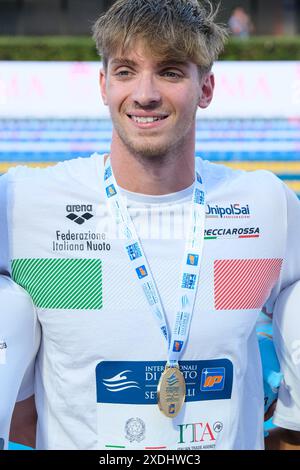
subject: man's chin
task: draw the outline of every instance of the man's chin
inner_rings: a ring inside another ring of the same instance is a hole
[[[134,152],[136,156],[146,160],[160,159],[165,157],[168,154],[167,149],[145,148],[147,149],[136,149]]]
[[[142,145],[131,143],[127,143],[127,147],[130,152],[136,157],[145,160],[162,159],[168,156],[170,152],[171,148],[171,144],[167,144],[153,145],[153,143],[145,143]]]

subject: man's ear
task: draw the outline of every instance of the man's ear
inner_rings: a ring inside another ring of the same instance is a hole
[[[100,90],[103,102],[106,106],[108,103],[107,104],[106,86],[106,73],[104,69],[101,69],[100,72],[99,78]]]
[[[199,107],[204,109],[207,108],[212,100],[214,91],[215,83],[214,73],[209,73],[205,75],[205,76],[202,80],[202,91],[199,102]]]

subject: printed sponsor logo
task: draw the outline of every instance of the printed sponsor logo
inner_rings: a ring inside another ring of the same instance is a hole
[[[1,341],[3,342],[0,342],[0,350],[2,350],[7,349],[7,343],[5,341]]]
[[[184,444],[201,443],[208,442],[213,444],[212,448],[215,447],[216,439],[215,432],[222,432],[215,430],[217,423],[212,424],[208,422],[203,422],[199,422],[182,424],[178,425],[179,437],[178,444]],[[218,427],[222,426],[222,431],[223,427],[222,423],[218,422]]]
[[[106,189],[106,193],[108,197],[108,198],[112,197],[116,195],[116,189],[114,185],[113,184],[109,186]]]
[[[213,428],[216,433],[218,433],[222,432],[223,428],[223,423],[219,422],[215,422],[217,423],[214,423]]]
[[[183,346],[183,341],[174,341],[173,348],[173,352],[180,352]]]
[[[217,205],[207,205],[206,216],[209,218],[250,218],[250,209],[248,204],[243,206],[239,203],[234,203],[236,204],[231,204],[225,207]]]
[[[104,179],[105,181],[111,177],[112,175],[112,169],[110,166],[106,169],[105,170],[104,175]]]
[[[93,217],[92,210],[93,212],[93,206],[90,204],[86,205],[82,204],[83,205],[77,204],[79,205],[68,205],[66,206],[66,210],[68,213],[67,218],[72,221],[78,224],[79,225],[81,225]]]
[[[197,204],[204,205],[205,200],[205,196],[204,191],[197,189],[196,188],[194,202]]]
[[[142,254],[139,246],[138,243],[134,243],[133,245],[130,245],[126,247],[127,252],[129,256],[130,260],[134,260],[142,256]]]
[[[224,390],[225,376],[225,369],[223,368],[207,368],[207,369],[202,370],[200,390],[205,392],[208,391],[212,392]]]
[[[181,287],[186,289],[190,289],[191,290],[195,288],[196,282],[196,275],[187,273],[184,273],[183,276],[182,283]]]
[[[137,268],[136,269],[137,274],[140,280],[141,279],[145,277],[148,276],[147,270],[145,266],[143,265]]]
[[[187,264],[193,266],[198,266],[199,258],[199,256],[194,254],[188,254],[187,260]]]
[[[52,242],[52,252],[67,252],[94,251],[103,252],[111,250],[111,244],[106,241],[107,236],[106,233],[96,233],[91,231],[81,232],[72,232],[69,230],[65,232],[61,231],[57,229],[55,233],[56,237]]]
[[[98,364],[96,369],[97,391],[97,403],[129,404],[140,405],[138,404],[149,405],[157,404],[157,388],[161,375],[165,369],[166,361],[120,361],[103,361]],[[180,369],[184,377],[186,384],[186,402],[198,402],[203,401],[226,400],[231,398],[233,377],[233,366],[230,360],[224,359],[200,361],[180,361]],[[169,386],[173,386],[177,377],[169,377]],[[209,374],[206,373],[206,378],[211,377],[213,378],[208,380],[203,380],[204,371],[209,371]],[[221,375],[223,379],[219,384],[216,377]],[[200,387],[201,382],[205,383],[205,387]]]
[[[216,239],[243,239],[260,238],[260,227],[247,227],[241,228],[231,228],[209,229],[205,230],[205,240]]]
[[[103,384],[109,392],[118,392],[130,389],[136,388],[140,388],[138,382],[133,380],[129,380],[126,374],[132,374],[132,370],[125,370],[114,376],[109,378],[103,379]]]
[[[141,442],[145,437],[145,433],[146,427],[144,421],[139,418],[132,418],[128,420],[127,421],[125,425],[125,438],[130,442]]]

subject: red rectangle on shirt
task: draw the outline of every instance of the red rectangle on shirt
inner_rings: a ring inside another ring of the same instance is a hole
[[[214,263],[214,301],[216,310],[229,310],[258,309],[262,307],[266,301],[280,274],[283,259],[244,259],[240,260],[216,260]]]

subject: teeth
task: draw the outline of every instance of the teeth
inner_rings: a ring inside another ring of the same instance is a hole
[[[132,116],[132,118],[135,122],[140,123],[152,123],[156,121],[160,120],[163,118],[155,117],[142,117]]]

